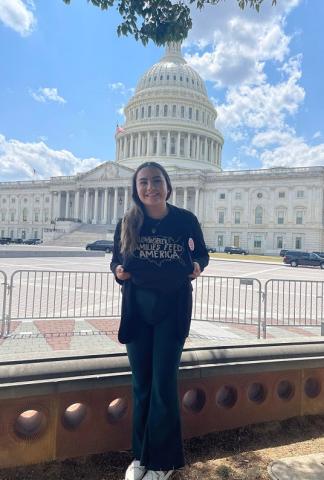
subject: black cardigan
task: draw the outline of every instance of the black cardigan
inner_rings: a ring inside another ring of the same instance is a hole
[[[169,214],[160,221],[154,220],[145,215],[143,225],[140,232],[139,247],[130,257],[123,256],[120,251],[120,243],[121,221],[117,224],[115,232],[113,256],[110,266],[113,273],[118,265],[123,265],[124,269],[131,273],[131,280],[121,281],[115,277],[117,282],[122,285],[122,302],[121,321],[117,339],[122,343],[129,343],[132,339],[136,330],[138,319],[136,314],[134,292],[136,285],[163,293],[175,292],[176,298],[176,312],[177,330],[179,339],[184,339],[189,333],[192,309],[192,288],[189,276],[193,269],[193,262],[198,262],[202,271],[207,266],[209,259],[202,233],[198,220],[191,212],[168,204]]]

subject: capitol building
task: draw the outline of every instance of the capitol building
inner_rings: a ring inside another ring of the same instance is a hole
[[[173,187],[171,203],[190,210],[196,214],[201,224],[207,244],[221,251],[228,245],[240,246],[256,253],[278,254],[281,248],[324,251],[323,223],[324,219],[324,167],[283,168],[237,171],[222,171],[222,148],[224,141],[222,134],[214,127],[217,113],[213,104],[209,99],[203,80],[194,69],[187,64],[181,53],[180,43],[169,43],[165,55],[140,78],[133,96],[125,107],[125,124],[116,130],[116,161],[108,161],[87,172],[71,176],[52,177],[46,180],[38,180],[0,183],[0,237],[23,238],[42,238],[45,242],[60,244],[64,241],[81,245],[91,234],[96,238],[110,238],[117,222],[129,206],[131,178],[135,168],[144,161],[156,161],[162,164],[170,174]]]

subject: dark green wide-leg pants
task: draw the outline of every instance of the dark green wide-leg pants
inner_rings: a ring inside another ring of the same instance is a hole
[[[132,372],[133,394],[133,431],[132,440],[134,457],[150,470],[169,470],[184,467],[184,460],[178,395],[177,376],[184,341],[177,339],[175,319],[172,314],[156,324],[150,324],[142,319],[134,339],[126,345]]]

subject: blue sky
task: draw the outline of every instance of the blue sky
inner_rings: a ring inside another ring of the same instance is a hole
[[[114,160],[115,152],[114,134],[117,122],[123,124],[122,108],[131,96],[141,75],[163,55],[163,49],[151,43],[145,47],[131,38],[117,37],[116,28],[120,19],[114,8],[104,13],[84,0],[72,0],[70,7],[61,0],[0,0],[0,181],[34,179],[34,168],[39,179],[59,175],[68,175],[87,170],[106,160]],[[223,169],[269,168],[280,166],[297,166],[324,165],[324,96],[322,92],[324,81],[324,33],[322,24],[324,16],[324,2],[320,0],[278,0],[278,7],[271,7],[271,0],[266,0],[259,15],[253,10],[240,11],[235,0],[227,0],[218,6],[209,6],[201,12],[193,10],[193,28],[183,48],[184,57],[200,74],[206,82],[208,93],[218,112],[217,126],[224,134]]]

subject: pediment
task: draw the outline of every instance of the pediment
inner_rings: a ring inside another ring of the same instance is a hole
[[[120,165],[115,162],[108,161],[87,172],[82,173],[79,178],[83,181],[106,181],[114,179],[123,178],[131,178],[133,174],[133,170],[129,168]]]

